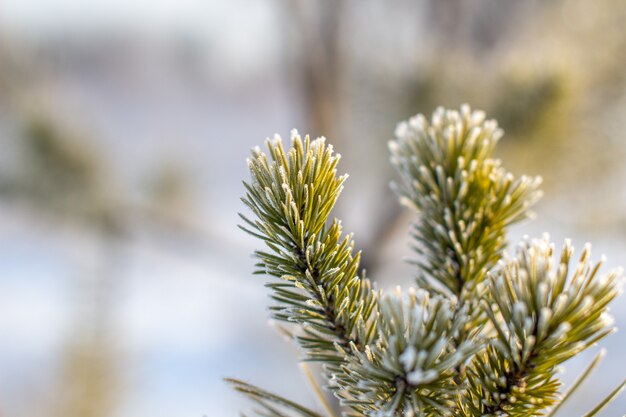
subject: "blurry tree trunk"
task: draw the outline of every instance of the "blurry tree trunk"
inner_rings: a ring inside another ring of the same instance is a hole
[[[308,130],[314,136],[325,136],[331,138],[337,148],[342,149],[339,124],[341,109],[341,86],[343,66],[341,48],[342,29],[346,8],[346,0],[321,1],[293,0],[280,0],[286,15],[286,20],[295,39],[290,48],[295,58],[289,62],[295,69],[294,74],[296,87],[300,95]]]
[[[93,279],[85,280],[85,294],[81,294],[81,299],[84,304],[77,309],[77,328],[64,355],[59,387],[61,399],[57,415],[65,417],[107,417],[113,415],[120,393],[122,392],[119,372],[119,364],[115,344],[111,342],[116,339],[112,323],[117,288],[121,274],[120,267],[124,259],[123,242],[118,236],[105,230],[99,233],[103,252],[100,270]]]
[[[438,48],[444,48],[443,50],[447,52],[459,46],[464,39],[464,26],[463,22],[466,12],[467,2],[463,0],[431,0],[430,5],[430,17],[428,20],[431,24],[428,32],[432,34],[434,40]]]
[[[428,15],[430,23],[428,33],[433,37],[435,48],[442,58],[461,52],[474,54],[490,52],[498,42],[513,34],[516,27],[530,9],[537,6],[530,2],[521,2],[514,0],[495,0],[483,2],[470,2],[463,0],[430,0]]]
[[[291,54],[287,59],[291,75],[302,104],[307,131],[314,137],[325,136],[339,152],[347,152],[349,147],[356,145],[342,135],[342,111],[345,105],[342,87],[351,80],[345,78],[347,65],[345,61],[348,55],[342,48],[344,44],[343,31],[352,10],[347,0],[318,1],[304,0],[279,0],[288,31],[287,50]],[[382,259],[382,249],[394,234],[402,210],[395,201],[386,201],[379,204],[380,213],[369,227],[374,230],[369,240],[360,242],[364,251],[361,260],[362,267],[371,273],[375,273]],[[338,207],[341,210],[341,200]]]

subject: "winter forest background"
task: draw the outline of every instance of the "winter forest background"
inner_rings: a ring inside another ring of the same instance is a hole
[[[438,104],[456,108],[464,101],[496,118],[506,132],[498,152],[512,172],[543,175],[545,196],[536,209],[537,220],[514,227],[511,240],[549,230],[556,243],[570,236],[577,248],[593,241],[595,256],[607,254],[607,267],[626,266],[626,7],[624,0],[426,0],[422,1],[190,0],[135,1],[13,0],[0,2],[0,376],[0,417],[231,416],[246,406],[221,380],[225,376],[236,376],[310,405],[315,401],[295,362],[300,353],[268,326],[264,280],[252,276],[255,241],[237,229],[248,150],[276,132],[286,137],[292,128],[327,138],[343,156],[339,171],[351,173],[336,213],[368,256],[362,263],[381,287],[412,284],[411,267],[401,261],[408,252],[405,229],[411,218],[387,187],[392,175],[385,146],[397,122],[421,111],[429,114]],[[619,332],[603,342],[609,354],[585,392],[568,405],[573,416],[587,410],[621,381],[626,373],[626,299],[612,305]],[[569,363],[563,379],[570,382],[597,351],[589,351]],[[621,396],[603,415],[622,415],[626,409],[626,396]]]

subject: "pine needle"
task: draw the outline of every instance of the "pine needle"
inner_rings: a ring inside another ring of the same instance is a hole
[[[567,400],[571,397],[572,394],[576,392],[579,387],[583,384],[592,372],[593,372],[603,359],[606,353],[607,352],[603,349],[596,355],[592,361],[564,394],[560,401],[556,405],[551,411],[546,414],[546,417],[553,417]]]
[[[592,410],[582,417],[593,417],[597,415],[601,411],[611,402],[617,397],[626,386],[626,379],[621,384],[606,397]]]
[[[307,363],[303,362],[299,364],[302,371],[306,377],[318,400],[321,404],[329,417],[338,417],[335,413],[332,407],[327,400],[320,386]]]

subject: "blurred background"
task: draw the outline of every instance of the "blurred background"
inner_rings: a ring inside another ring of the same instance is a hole
[[[264,278],[251,275],[254,262],[249,253],[259,244],[237,229],[248,150],[276,132],[288,138],[291,128],[328,138],[344,156],[339,169],[351,175],[336,212],[365,254],[363,264],[381,287],[411,284],[412,269],[401,261],[408,254],[406,231],[412,215],[400,208],[387,185],[393,177],[385,147],[397,122],[419,112],[430,113],[438,105],[457,107],[464,101],[496,118],[507,132],[498,151],[512,172],[544,176],[545,197],[536,209],[538,219],[513,228],[510,241],[549,230],[555,242],[570,236],[578,247],[593,241],[595,258],[607,254],[606,270],[626,263],[626,4],[623,0],[431,0],[415,1],[333,0],[135,0],[7,0],[0,4],[0,417],[230,416],[249,406],[223,384],[223,376],[239,377],[314,407],[316,401],[298,367],[299,352],[269,326]],[[582,415],[626,376],[626,299],[619,299],[611,308],[621,331],[602,342],[609,354],[582,394],[574,397],[563,415]],[[593,356],[595,350],[571,361],[562,377],[570,382]],[[603,415],[614,416],[626,413],[626,396],[622,396]]]

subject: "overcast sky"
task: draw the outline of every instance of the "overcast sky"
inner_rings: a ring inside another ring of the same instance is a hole
[[[5,0],[0,2],[0,24],[3,30],[31,33],[52,30],[69,29],[128,28],[149,31],[187,30],[193,33],[210,34],[216,30],[239,23],[254,24],[262,21],[270,10],[272,2],[265,0],[100,0]]]
[[[214,74],[223,73],[231,79],[246,78],[252,73],[261,73],[276,63],[280,45],[278,17],[275,0],[0,0],[0,38],[46,39],[51,36],[60,36],[72,38],[102,34],[143,35],[156,40],[163,40],[180,37],[193,40],[196,45],[201,46],[211,61]]]

